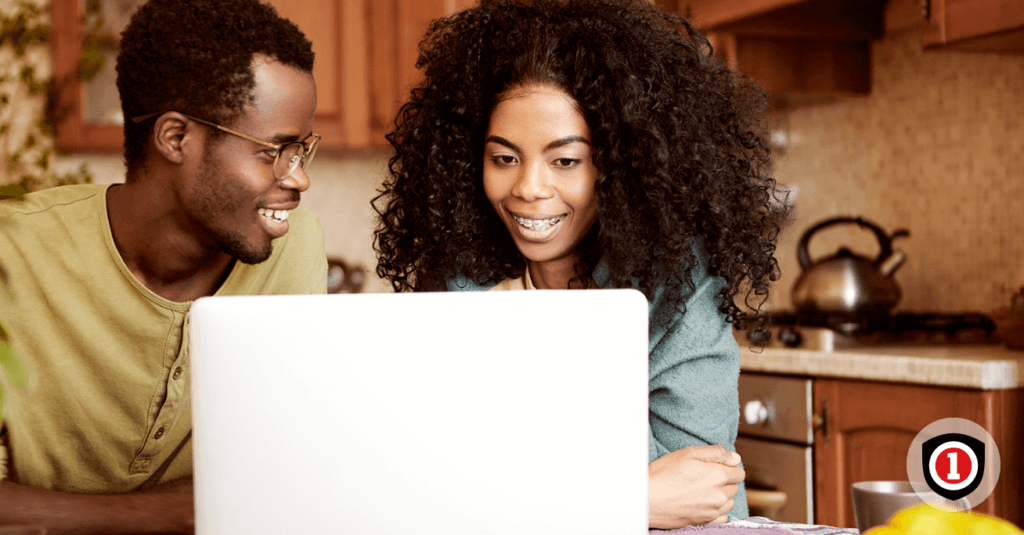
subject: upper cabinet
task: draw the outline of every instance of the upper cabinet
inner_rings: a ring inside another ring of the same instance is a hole
[[[871,84],[870,43],[884,35],[888,23],[886,9],[904,26],[911,25],[924,28],[923,41],[927,49],[943,49],[1024,53],[1024,0],[661,0],[658,4],[687,16],[708,36],[719,55],[734,69],[748,75],[766,89],[774,104],[783,106],[832,99],[836,97],[869,93]]]
[[[886,0],[680,0],[679,12],[689,17],[709,38],[716,51],[732,68],[749,76],[765,88],[776,103],[781,105],[832,98],[838,95],[866,94],[870,89],[870,41],[881,37],[884,31],[883,9]]]
[[[396,113],[421,75],[415,66],[419,43],[431,21],[474,5],[476,0],[267,0],[285,17],[296,23],[312,42],[316,57],[314,75],[318,91],[318,102],[314,130],[322,136],[321,150],[387,147],[384,135],[391,130]],[[51,114],[55,121],[57,145],[63,150],[113,152],[122,150],[122,122],[113,73],[114,53],[108,53],[104,70],[86,83],[78,75],[83,56],[83,0],[53,0],[53,43],[56,98]],[[116,36],[127,22],[130,11],[144,0],[130,2],[105,0],[103,10],[108,35]]]
[[[946,48],[969,51],[1008,52],[1024,53],[1024,1],[1018,0],[922,0],[923,14],[928,21],[928,29],[924,37],[924,43],[927,48]]]

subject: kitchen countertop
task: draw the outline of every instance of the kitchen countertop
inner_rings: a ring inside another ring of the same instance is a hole
[[[831,352],[779,347],[767,347],[757,353],[751,349],[749,342],[740,339],[741,371],[854,379],[990,390],[1024,388],[1024,351],[1011,350],[1000,344],[875,346],[850,349],[837,349]]]

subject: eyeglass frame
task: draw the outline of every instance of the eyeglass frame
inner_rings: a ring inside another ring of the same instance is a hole
[[[312,160],[311,154],[315,155],[321,136],[313,133],[305,139],[314,138],[307,149],[305,141],[295,141],[277,145],[256,138],[223,126],[180,112],[176,112],[189,119],[215,128],[222,131],[261,145],[272,148],[276,151],[275,160],[271,169],[275,169],[284,148],[292,144],[298,144],[302,146],[304,154],[297,156],[301,159],[282,177],[275,176],[275,180],[282,181],[291,176],[293,172],[301,166],[304,170]],[[134,117],[130,120],[136,124],[168,112],[164,111]]]

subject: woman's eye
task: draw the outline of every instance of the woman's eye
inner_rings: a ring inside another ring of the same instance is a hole
[[[566,169],[572,168],[579,164],[582,160],[571,158],[559,158],[554,161],[554,166]]]
[[[516,161],[516,157],[509,155],[496,155],[491,158],[493,162],[498,165],[513,165]]]

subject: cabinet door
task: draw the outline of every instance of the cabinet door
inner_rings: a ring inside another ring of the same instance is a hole
[[[1024,3],[1019,0],[932,0],[926,3],[929,26],[924,36],[924,44],[928,47],[945,47],[965,50],[984,51],[1024,52]]]
[[[383,136],[393,129],[395,116],[402,103],[408,98],[410,90],[421,80],[421,74],[416,67],[419,51],[418,46],[432,21],[476,5],[478,0],[366,0],[366,15],[368,23],[367,49],[365,55],[368,69],[360,75],[368,86],[367,98],[361,103],[366,114],[364,124],[370,147],[388,146]]]
[[[1016,458],[1022,444],[1021,404],[1024,399],[1020,390],[983,391],[856,381],[823,379],[815,381],[815,413],[825,417],[826,423],[819,428],[815,437],[816,523],[844,527],[855,527],[849,488],[853,482],[877,480],[907,480],[906,457],[912,442],[919,431],[934,421],[952,417],[963,418],[978,423],[992,435],[1001,454],[1002,471],[994,493],[977,507],[974,511],[1001,517],[1020,525],[1022,500],[1021,462]]]
[[[476,0],[267,0],[283,16],[295,22],[312,42],[316,58],[313,74],[317,84],[318,96],[315,130],[322,136],[321,150],[370,148],[387,146],[384,134],[391,130],[396,112],[420,76],[415,64],[418,54],[418,45],[432,20],[474,6]],[[122,147],[122,126],[114,121],[92,121],[83,110],[83,96],[88,90],[117,95],[112,79],[99,81],[100,87],[88,88],[76,77],[82,52],[82,0],[53,0],[53,27],[54,69],[59,91],[55,116],[58,147],[67,151],[120,151]],[[121,27],[109,28],[111,35],[118,35]]]

